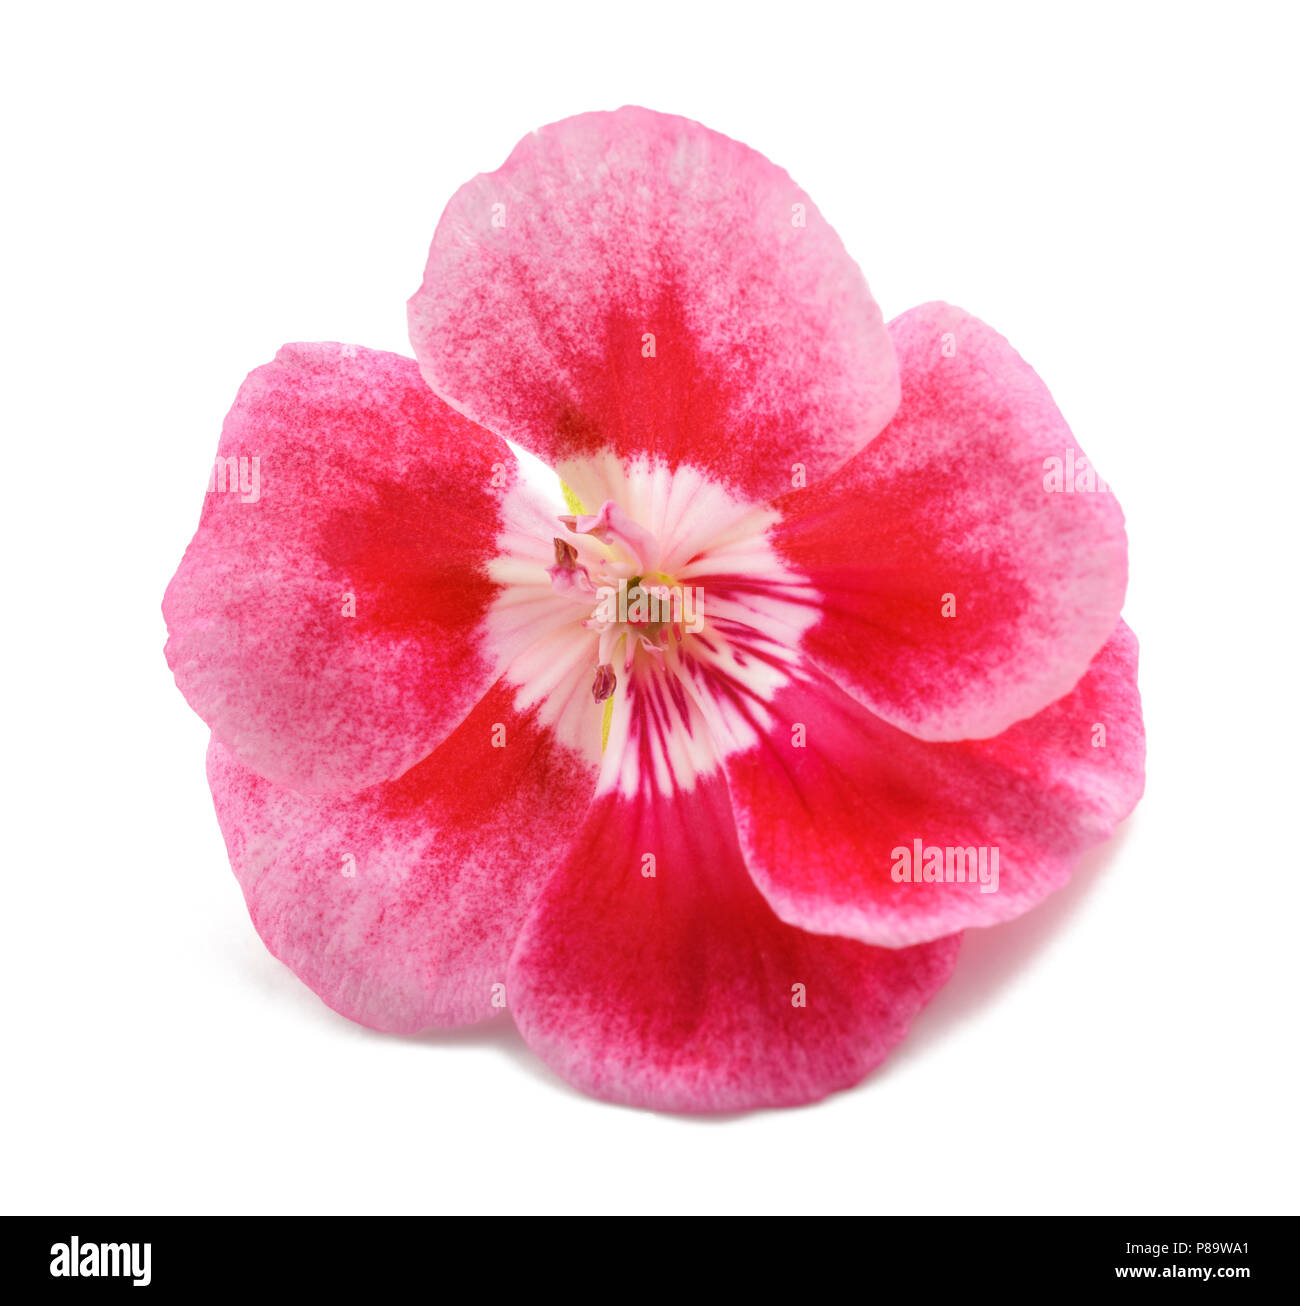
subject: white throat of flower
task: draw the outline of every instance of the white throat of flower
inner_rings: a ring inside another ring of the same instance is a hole
[[[647,764],[659,788],[689,787],[729,752],[752,745],[766,715],[764,705],[787,679],[805,630],[817,619],[817,595],[777,557],[766,537],[777,513],[744,505],[695,469],[620,463],[608,457],[575,469],[586,478],[585,494],[605,494],[594,515],[571,498],[572,513],[549,519],[522,502],[505,510],[508,522],[491,575],[503,587],[488,616],[488,642],[516,690],[516,709],[533,709],[569,744],[597,763],[607,751],[599,787],[631,791],[644,782]]]

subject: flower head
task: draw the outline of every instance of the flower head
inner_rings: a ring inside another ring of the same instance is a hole
[[[1063,882],[1083,851],[1105,838],[1140,796],[1144,752],[1133,636],[1119,619],[1127,572],[1123,517],[1108,490],[1052,491],[1044,466],[1088,466],[1044,386],[1004,339],[959,309],[930,303],[886,325],[858,269],[806,194],[753,150],[680,118],[630,109],[569,119],[525,138],[502,168],[462,187],[443,214],[409,318],[417,362],[350,346],[291,345],[246,380],[222,432],[218,468],[258,458],[258,497],[214,489],[165,603],[176,681],[213,730],[208,773],[232,862],[263,940],[335,1009],[377,1029],[407,1032],[510,1012],[529,1044],[573,1083],[603,1098],[670,1109],[715,1110],[805,1102],[854,1083],[881,1060],[951,971],[961,930],[1017,916]],[[523,481],[507,440],[548,460],[566,486],[568,512],[547,504]]]

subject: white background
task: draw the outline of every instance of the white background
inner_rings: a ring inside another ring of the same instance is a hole
[[[1295,796],[1297,231],[1293,8],[1282,5],[914,5],[509,4],[409,5],[24,6],[4,20],[5,696],[2,1205],[41,1212],[511,1211],[1252,1212],[1295,1209],[1297,809]],[[472,173],[495,168],[527,130],[572,113],[628,102],[683,113],[749,143],[789,169],[843,236],[888,317],[931,297],[957,302],[1004,331],[1038,370],[1129,516],[1132,579],[1126,617],[1139,634],[1150,753],[1147,798],[1110,848],[1086,862],[1068,889],[1018,923],[969,935],[955,976],[892,1059],[860,1088],[808,1109],[703,1122],[609,1107],[567,1089],[505,1027],[409,1041],[372,1034],[331,1013],[260,945],[227,865],[202,773],[206,731],[175,690],[162,658],[161,595],[195,525],[221,421],[242,377],[288,340],[344,340],[408,353],[404,313],[442,205]]]

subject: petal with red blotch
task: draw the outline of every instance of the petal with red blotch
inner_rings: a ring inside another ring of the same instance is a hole
[[[873,716],[827,680],[795,677],[764,708],[772,723],[760,743],[726,757],[725,765],[742,846],[754,880],[781,918],[801,926],[893,948],[1016,917],[1066,882],[1083,852],[1107,839],[1142,794],[1146,742],[1137,685],[1137,640],[1122,621],[1075,689],[1063,699],[991,740],[935,743],[918,740]],[[950,848],[953,882],[917,882],[929,848],[940,848],[947,877]],[[973,875],[983,848],[988,885],[994,884],[992,850],[997,849],[996,888],[985,888]]]
[[[607,1100],[662,1110],[708,1112],[805,1103],[857,1083],[904,1036],[913,1017],[947,979],[955,960],[958,938],[903,950],[872,948],[856,941],[811,934],[781,922],[753,886],[737,845],[725,786],[717,772],[674,794],[647,783],[633,797],[613,789],[597,799],[565,865],[543,891],[512,956],[508,986],[515,1021],[529,1045],[577,1088]]]
[[[429,393],[413,360],[350,346],[290,345],[247,378],[224,425],[214,475],[196,534],[164,598],[168,661],[187,700],[240,761],[263,776],[307,793],[350,792],[399,775],[430,752],[478,701],[500,670],[482,621],[499,588],[487,575],[517,462],[498,438],[476,427]]]
[[[1000,335],[959,309],[927,303],[891,323],[902,380],[902,401],[890,427],[830,482],[782,497],[778,505],[785,518],[773,531],[773,545],[823,596],[821,622],[805,636],[804,649],[836,682],[879,716],[921,738],[936,740],[991,737],[1069,693],[1116,625],[1127,584],[1127,550],[1122,511],[1109,491],[1049,492],[1052,457],[1077,472],[1070,485],[1086,484],[1079,449],[1043,383]]]
[[[687,119],[627,107],[563,120],[525,137],[498,171],[477,176],[452,197],[434,236],[422,286],[408,304],[411,341],[429,384],[457,409],[546,459],[573,485],[570,472],[604,450],[625,461],[643,454],[673,469],[688,463],[752,503],[790,488],[793,464],[803,464],[810,479],[828,474],[882,429],[897,403],[897,378],[888,332],[858,268],[806,194],[760,153]]]
[[[343,797],[305,796],[273,784],[240,765],[214,738],[209,755],[209,776],[218,818],[255,927],[267,946],[333,1009],[371,1028],[402,1033],[481,1020],[503,1007],[508,958],[526,914],[581,823],[594,786],[595,770],[536,723],[536,712],[516,713],[508,686],[500,681],[436,751],[398,779]]]

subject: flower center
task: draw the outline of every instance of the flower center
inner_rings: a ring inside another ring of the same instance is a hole
[[[598,704],[612,697],[618,682],[617,661],[626,674],[640,650],[651,656],[661,656],[671,643],[680,643],[686,634],[700,631],[703,622],[702,597],[697,587],[682,586],[660,569],[661,551],[657,540],[611,500],[606,501],[598,514],[563,516],[558,520],[582,542],[583,548],[561,537],[554,538],[555,564],[547,570],[554,590],[589,607],[589,615],[580,623],[598,636],[593,697]]]

